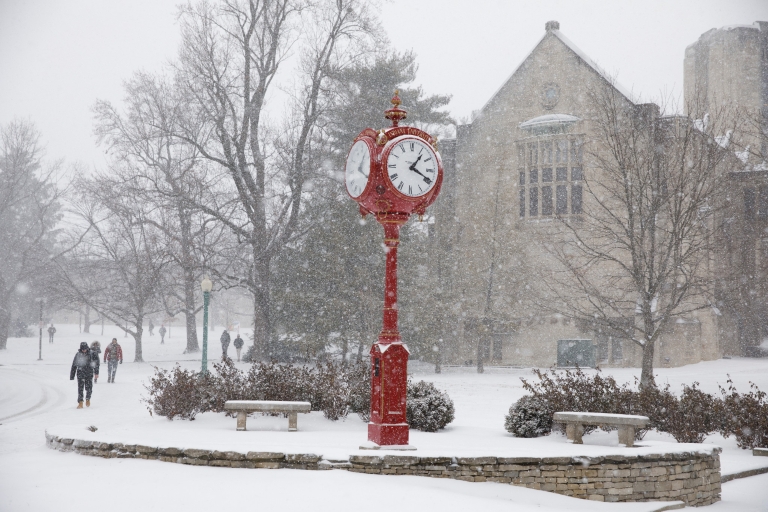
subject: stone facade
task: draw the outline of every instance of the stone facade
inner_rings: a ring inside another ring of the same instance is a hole
[[[46,433],[47,447],[57,450],[107,458],[134,458],[203,466],[243,468],[323,470],[337,469],[370,474],[423,476],[454,479],[472,482],[496,482],[536,489],[589,500],[613,502],[658,501],[682,501],[689,506],[705,506],[720,500],[721,484],[719,447],[710,451],[631,456],[522,458],[518,457],[423,457],[408,455],[354,455],[344,460],[327,460],[316,454],[290,454],[270,452],[225,452],[187,448],[161,447],[100,442],[61,437]]]
[[[585,179],[600,181],[599,168],[584,149],[598,133],[588,91],[607,87],[615,89],[620,102],[633,110],[660,113],[655,105],[639,105],[561,32],[558,22],[548,22],[542,40],[489,101],[476,114],[471,124],[459,126],[446,163],[446,176],[456,176],[443,187],[450,201],[435,211],[452,241],[455,273],[445,281],[459,300],[442,336],[444,363],[475,364],[479,358],[490,364],[549,367],[557,363],[557,340],[591,339],[600,366],[640,367],[643,352],[633,341],[608,336],[576,322],[526,302],[526,295],[547,296],[541,277],[557,268],[546,246],[559,236],[555,217],[579,220],[586,209]],[[657,342],[654,367],[679,366],[722,357],[722,330],[731,328],[713,308],[704,308],[672,322]]]

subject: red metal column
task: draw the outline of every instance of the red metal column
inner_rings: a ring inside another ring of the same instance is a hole
[[[409,219],[409,214],[397,213],[381,213],[376,215],[377,221],[381,223],[384,229],[386,253],[385,293],[382,330],[377,343],[371,347],[371,417],[368,429],[368,440],[380,445],[408,445],[409,432],[406,417],[407,370],[408,350],[402,343],[398,328],[397,277],[397,254],[400,227]]]

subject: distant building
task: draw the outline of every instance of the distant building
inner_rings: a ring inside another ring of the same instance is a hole
[[[443,330],[443,363],[474,364],[480,356],[486,363],[549,367],[556,363],[558,340],[592,340],[599,365],[640,366],[642,352],[633,342],[594,331],[563,316],[532,310],[518,300],[547,271],[544,247],[555,217],[580,217],[585,204],[584,178],[598,171],[585,159],[584,148],[595,131],[586,92],[593,87],[614,87],[627,106],[659,116],[657,106],[634,104],[631,97],[560,31],[558,22],[550,21],[540,42],[483,107],[474,113],[471,124],[458,126],[456,141],[446,141],[446,184],[435,211],[444,232],[450,232],[450,246],[455,258],[453,274],[444,278],[457,300],[450,323]],[[746,106],[764,112],[768,96],[766,36],[767,23],[760,22],[753,27],[733,29],[724,36],[712,30],[686,50],[686,94],[735,97]],[[708,307],[672,321],[655,348],[655,367],[676,366],[732,355],[757,355],[756,346],[768,333],[765,302],[751,302],[752,317],[739,316],[724,301],[726,308]],[[732,228],[729,257],[753,258],[740,250],[746,240],[759,249],[751,268],[768,267],[768,231],[761,231],[763,218],[768,228],[768,176],[754,177],[733,173],[734,192],[754,198],[754,222],[743,203],[731,203]],[[758,79],[739,82],[731,79],[737,62],[722,57],[738,47],[738,61]],[[754,294],[750,286],[763,290],[764,275],[754,275],[741,298]],[[728,40],[732,35],[746,42],[743,46]],[[525,277],[508,270],[527,268]],[[740,298],[721,295],[732,303]],[[514,261],[524,253],[528,261]],[[760,212],[764,193],[765,215]],[[751,187],[753,196],[741,190]]]

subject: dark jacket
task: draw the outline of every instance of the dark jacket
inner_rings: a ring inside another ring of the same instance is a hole
[[[222,346],[228,346],[230,342],[231,338],[229,333],[225,330],[222,334],[220,340],[222,344]]]
[[[94,375],[99,376],[99,366],[100,366],[98,354],[90,349],[85,343],[85,348],[84,350],[81,343],[81,348],[74,357],[70,373],[70,380],[73,380],[76,374],[77,374],[78,379],[92,379]]]
[[[244,343],[243,339],[239,336],[237,336],[234,341],[234,346],[237,350],[237,348],[242,348],[244,344]]]
[[[55,334],[56,330],[56,328],[52,326],[48,328],[48,333],[51,335]]]

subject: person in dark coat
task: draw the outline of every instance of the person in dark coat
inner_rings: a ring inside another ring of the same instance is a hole
[[[222,347],[222,358],[223,360],[227,358],[227,350],[230,343],[231,338],[229,332],[225,329],[222,334],[220,339]]]
[[[161,337],[161,344],[164,344],[164,337],[166,333],[166,328],[162,324],[160,328],[159,331],[158,331]]]
[[[106,347],[104,354],[104,362],[108,362],[108,383],[114,383],[115,376],[118,363],[123,364],[123,355],[121,347],[118,343],[116,338],[113,338],[111,344]]]
[[[149,320],[148,327],[150,336],[153,336],[154,324],[151,318]]]
[[[97,363],[99,362],[101,350],[99,341],[95,341],[91,343],[90,347],[92,354],[95,356]],[[97,383],[98,378],[99,374],[98,369],[98,364],[95,370],[94,375],[94,384]]]
[[[49,335],[49,343],[52,344],[54,340],[54,334],[56,333],[56,329],[51,322],[50,326],[47,331]]]
[[[74,380],[76,374],[77,375],[78,385],[78,409],[83,409],[83,390],[85,389],[86,406],[90,407],[90,400],[92,393],[92,381],[94,374],[98,376],[99,366],[99,360],[97,355],[94,359],[94,354],[89,348],[87,342],[82,342],[79,349],[74,358],[70,373],[70,380]]]
[[[238,334],[233,343],[237,353],[237,361],[240,362],[241,358],[241,350],[244,344],[244,342],[240,335]]]

